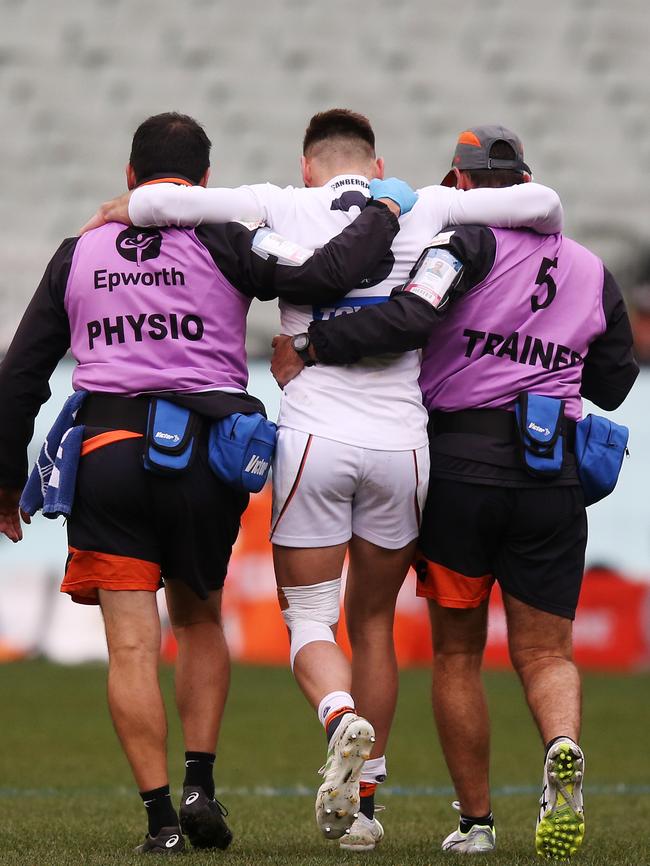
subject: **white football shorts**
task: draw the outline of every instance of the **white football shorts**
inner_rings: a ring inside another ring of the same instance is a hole
[[[428,445],[415,450],[389,451],[362,448],[283,427],[279,431],[273,466],[273,509],[270,541],[281,546],[307,548],[331,546],[348,541],[353,534],[386,549],[399,549],[417,537],[429,481],[429,458]]]

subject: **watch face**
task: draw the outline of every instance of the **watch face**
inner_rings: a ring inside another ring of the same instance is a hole
[[[303,351],[309,347],[310,341],[308,335],[304,334],[299,334],[294,337],[292,342],[294,349],[298,352]]]

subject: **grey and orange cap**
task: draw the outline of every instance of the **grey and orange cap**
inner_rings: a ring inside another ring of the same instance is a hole
[[[532,174],[530,169],[524,161],[523,146],[518,136],[510,130],[502,126],[496,125],[482,125],[465,130],[459,135],[452,163],[452,168],[442,180],[441,185],[452,187],[456,187],[456,178],[453,168],[461,170],[474,170],[507,169]],[[490,153],[493,145],[500,141],[504,141],[512,147],[516,155],[516,159],[505,159],[491,158]]]

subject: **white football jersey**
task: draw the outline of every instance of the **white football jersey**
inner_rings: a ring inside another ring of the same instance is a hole
[[[427,413],[423,406],[418,381],[420,369],[419,351],[379,356],[353,365],[339,366],[317,365],[305,369],[284,388],[279,415],[279,425],[352,445],[381,450],[412,450],[427,444]],[[259,184],[233,190],[178,186],[164,184],[141,187],[134,192],[128,209],[135,225],[185,225],[232,220],[263,221],[280,234],[309,249],[318,249],[343,230],[359,213],[369,195],[367,178],[355,175],[338,175],[322,187],[300,188]],[[448,225],[481,223],[504,227],[528,226],[544,233],[554,233],[562,229],[562,210],[556,192],[533,183],[500,189],[480,189],[465,192],[441,186],[423,187],[412,211],[400,219],[400,229],[389,254],[369,278],[336,304],[301,306],[280,302],[282,333],[293,335],[306,331],[311,320],[327,319],[387,300],[393,288],[407,280],[411,268],[430,239]]]

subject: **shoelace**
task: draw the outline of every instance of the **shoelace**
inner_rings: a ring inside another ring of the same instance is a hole
[[[215,797],[214,800],[220,812],[223,817],[227,817],[229,813],[227,807],[223,804]]]

